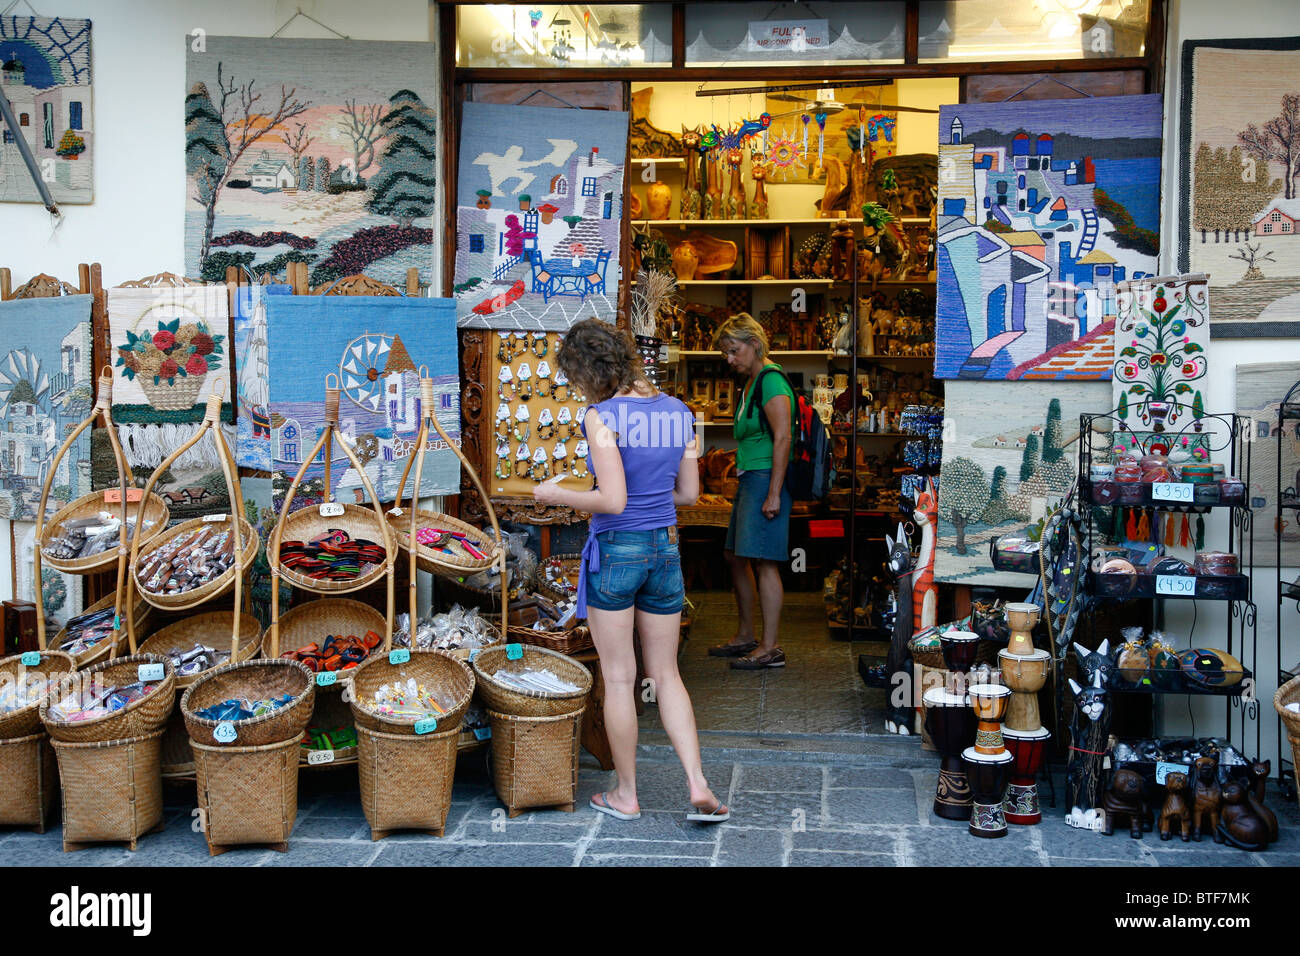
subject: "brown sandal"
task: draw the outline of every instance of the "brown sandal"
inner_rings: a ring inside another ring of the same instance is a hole
[[[780,668],[786,666],[786,660],[783,650],[778,647],[769,652],[758,655],[749,655],[741,657],[731,662],[730,668],[740,670],[757,670],[771,668]]]
[[[741,643],[729,643],[708,648],[708,655],[716,657],[741,657],[751,652],[759,646],[757,640]]]

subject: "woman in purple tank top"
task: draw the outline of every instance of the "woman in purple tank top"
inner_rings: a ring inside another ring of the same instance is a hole
[[[730,812],[714,794],[703,775],[693,707],[676,665],[684,590],[676,532],[676,507],[697,500],[699,483],[693,413],[680,401],[659,392],[647,381],[630,335],[592,318],[575,324],[566,335],[557,360],[564,373],[594,404],[583,413],[582,430],[589,449],[588,466],[597,481],[594,490],[578,492],[545,482],[534,491],[537,501],[591,513],[590,534],[583,553],[578,590],[578,616],[588,618],[606,686],[604,717],[617,776],[617,787],[592,797],[591,807],[618,819],[639,818],[635,761],[638,727],[635,701],[637,665],[632,632],[639,634],[645,671],[653,685],[661,719],[686,772],[691,809],[686,818],[702,822],[722,822]]]

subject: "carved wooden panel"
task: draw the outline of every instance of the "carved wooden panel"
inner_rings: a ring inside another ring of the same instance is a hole
[[[400,296],[402,293],[392,286],[361,274],[356,274],[337,280],[331,285],[324,286],[313,290],[313,294],[330,295],[362,295],[385,296]]]
[[[969,103],[1078,98],[1141,94],[1146,92],[1144,71],[1138,70],[1124,71],[1106,71],[1053,74],[979,75],[963,78],[964,94],[961,101]]]
[[[22,299],[48,297],[79,294],[80,290],[68,283],[47,274],[38,274],[26,283],[16,289],[12,295],[12,299]]]
[[[143,288],[166,287],[201,286],[207,284],[202,281],[178,276],[170,272],[162,272],[157,274],[125,282],[119,284],[118,288]]]

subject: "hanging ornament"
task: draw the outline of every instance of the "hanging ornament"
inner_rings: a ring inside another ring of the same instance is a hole
[[[802,156],[806,159],[808,146],[808,130],[811,117],[807,114],[803,114],[801,118],[803,129]]]
[[[865,163],[866,156],[865,153],[867,139],[863,111],[859,109],[859,146],[860,160]]]
[[[825,128],[827,116],[826,112],[816,113],[816,119],[819,131],[818,150],[818,165],[822,166],[823,157],[825,134]]]

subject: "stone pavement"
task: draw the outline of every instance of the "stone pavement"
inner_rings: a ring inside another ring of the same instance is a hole
[[[806,736],[798,742],[801,752],[710,746],[705,751],[705,773],[734,810],[731,822],[707,827],[687,822],[684,777],[670,751],[654,743],[642,747],[639,785],[643,818],[623,823],[589,808],[586,801],[613,781],[584,753],[577,812],[534,811],[509,821],[493,791],[484,753],[465,754],[460,762],[444,839],[411,832],[373,843],[360,807],[355,768],[304,771],[297,824],[287,853],[247,847],[209,858],[201,833],[193,831],[195,799],[192,786],[168,786],[166,831],[142,838],[135,853],[110,845],[64,855],[57,824],[44,835],[0,829],[0,864],[87,866],[437,866],[1020,866],[1300,866],[1300,810],[1271,792],[1270,799],[1283,827],[1281,841],[1264,854],[1249,854],[1211,843],[1162,842],[1153,833],[1136,842],[1121,832],[1111,837],[1069,829],[1051,809],[1040,827],[1013,827],[1007,838],[991,841],[969,837],[964,824],[937,819],[929,812],[936,775],[936,757],[919,752],[918,741],[878,739],[877,753],[846,753],[820,749],[823,742]]]

